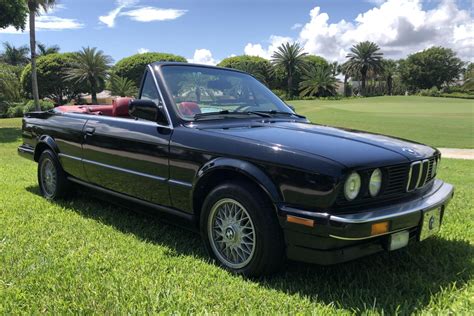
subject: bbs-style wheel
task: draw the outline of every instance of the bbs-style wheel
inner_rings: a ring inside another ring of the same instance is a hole
[[[38,181],[41,194],[47,199],[54,199],[66,197],[70,191],[70,183],[67,178],[66,174],[62,168],[55,154],[51,150],[47,149],[42,152],[39,159],[38,164]]]
[[[210,192],[204,202],[201,214],[201,232],[207,249],[212,258],[216,260],[219,264],[235,273],[250,276],[258,276],[270,274],[280,269],[285,260],[284,244],[282,235],[273,206],[259,188],[251,183],[243,182],[232,182],[219,185]]]

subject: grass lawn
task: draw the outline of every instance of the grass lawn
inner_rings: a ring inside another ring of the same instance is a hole
[[[464,148],[474,148],[474,100],[410,96],[395,96],[391,97],[380,97],[353,99],[337,101],[291,101],[290,103],[296,107],[297,112],[308,117],[311,121],[316,123],[364,130],[410,139],[437,147]]]
[[[40,197],[36,179],[36,164],[18,157],[16,151],[20,138],[19,120],[7,120],[0,121],[0,314],[67,313],[112,314],[164,312],[241,314],[246,313],[360,314],[366,312],[378,314],[413,313],[467,314],[474,309],[474,211],[473,206],[474,162],[444,159],[441,165],[440,177],[456,185],[456,194],[449,208],[440,234],[423,242],[392,253],[384,253],[341,265],[325,267],[290,262],[286,271],[269,279],[249,280],[233,275],[209,263],[199,236],[168,224],[80,194],[70,201],[49,202]]]

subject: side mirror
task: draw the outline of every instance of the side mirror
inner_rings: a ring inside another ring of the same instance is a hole
[[[295,107],[287,103],[285,103],[294,113],[295,111]]]
[[[152,121],[163,124],[168,124],[167,120],[165,116],[161,105],[160,106],[156,104],[152,100],[142,99],[138,99],[134,100],[130,100],[129,105],[129,115],[136,118],[140,118],[145,120]]]

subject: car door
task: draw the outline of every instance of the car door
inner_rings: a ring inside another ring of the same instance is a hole
[[[155,122],[124,117],[91,116],[84,129],[85,137],[83,148],[84,166],[88,181],[92,183],[108,189],[154,203],[169,206],[170,200],[168,185],[169,173],[169,144],[172,131],[171,122],[162,125]],[[140,98],[153,100],[157,105],[161,101],[160,94],[157,88],[156,81],[152,73],[147,71],[144,76]]]

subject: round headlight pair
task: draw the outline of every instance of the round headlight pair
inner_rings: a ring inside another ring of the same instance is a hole
[[[346,199],[350,201],[354,200],[358,195],[360,191],[361,187],[361,176],[356,172],[354,172],[349,175],[344,185],[344,194]],[[370,177],[369,184],[369,192],[372,197],[374,197],[379,194],[382,186],[382,179],[383,175],[380,169],[375,169],[372,173]]]

